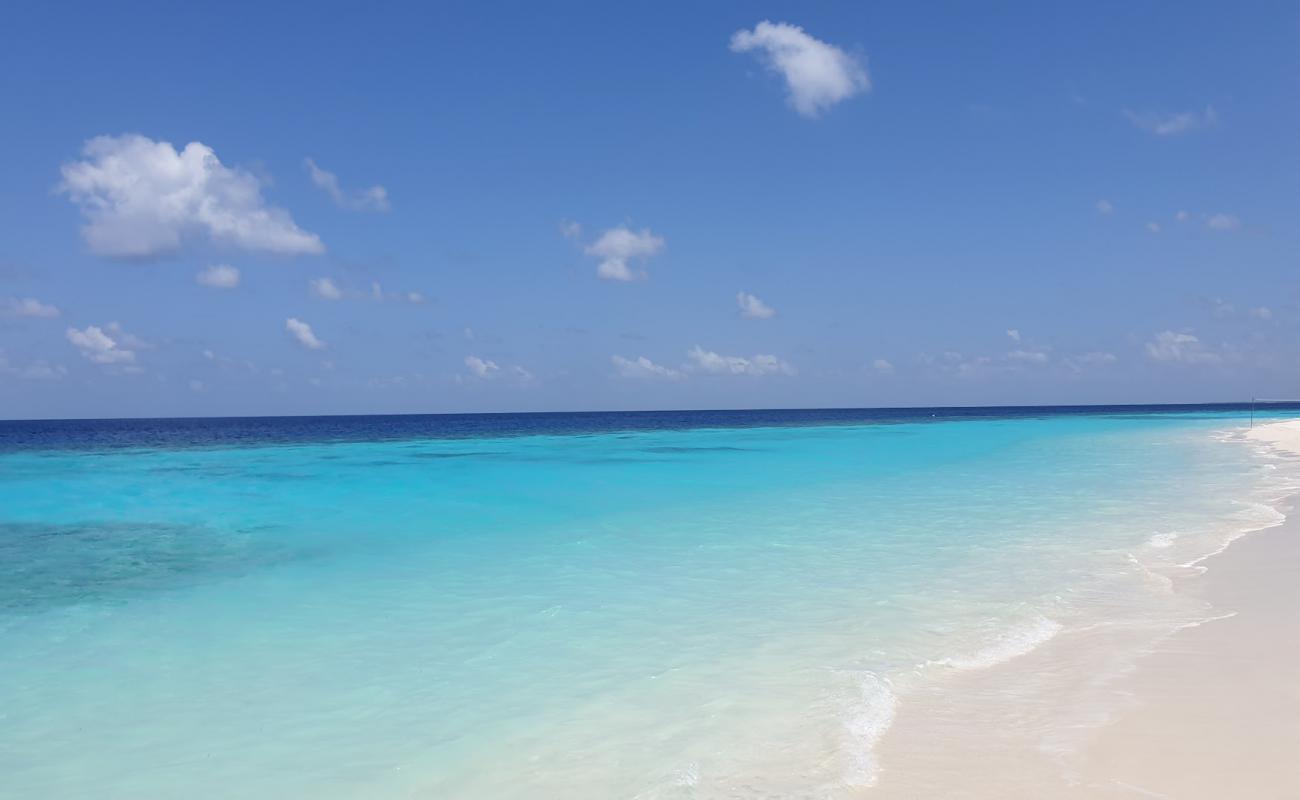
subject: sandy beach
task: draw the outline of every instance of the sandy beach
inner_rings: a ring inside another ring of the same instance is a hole
[[[1172,590],[1204,602],[1207,621],[1182,627],[1133,658],[1110,658],[1105,653],[1115,640],[1098,630],[1063,636],[1036,651],[994,669],[957,677],[908,702],[880,749],[884,772],[873,797],[1009,797],[1300,798],[1300,776],[1291,761],[1300,744],[1300,627],[1296,620],[1296,570],[1300,565],[1300,522],[1294,497],[1279,504],[1286,522],[1247,534],[1170,584]],[[1247,436],[1300,458],[1300,420],[1258,425]]]

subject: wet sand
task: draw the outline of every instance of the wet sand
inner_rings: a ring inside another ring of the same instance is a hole
[[[1300,752],[1300,512],[1293,513],[1300,500],[1294,497],[1279,508],[1289,516],[1283,524],[1247,534],[1203,562],[1204,572],[1174,580],[1174,589],[1205,603],[1207,619],[1138,649],[1116,646],[1127,633],[1102,626],[1064,636],[1025,656],[987,671],[957,675],[908,699],[880,747],[881,777],[863,797],[1026,798],[1300,798],[1300,771],[1294,762]],[[1300,456],[1299,421],[1257,427],[1251,437]]]

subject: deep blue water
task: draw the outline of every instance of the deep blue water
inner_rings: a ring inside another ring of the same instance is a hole
[[[571,435],[702,428],[895,424],[990,419],[1021,419],[1081,415],[1139,415],[1250,414],[1251,404],[1215,404],[967,407],[852,409],[693,410],[669,411],[512,413],[477,414],[288,416],[79,420],[0,420],[0,450],[35,449],[75,449],[231,446],[255,446],[272,444],[380,441],[427,438],[507,437],[533,435]],[[1300,403],[1260,406],[1260,416],[1300,410]]]

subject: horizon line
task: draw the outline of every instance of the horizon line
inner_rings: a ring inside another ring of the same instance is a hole
[[[916,411],[1068,409],[1201,408],[1238,408],[1248,410],[1263,404],[1300,407],[1300,399],[1273,399],[1251,398],[1240,401],[1214,401],[1159,403],[1092,403],[887,406],[765,407],[567,410],[527,411],[390,412],[384,413],[270,414],[169,416],[64,417],[2,418],[0,424],[30,422],[103,422],[268,419],[316,419],[382,417],[452,417],[507,416],[652,414],[773,412]]]

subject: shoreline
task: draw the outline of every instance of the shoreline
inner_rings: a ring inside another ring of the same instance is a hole
[[[1300,495],[1294,493],[1272,504],[1286,519],[1229,537],[1220,549],[1181,566],[1180,574],[1160,577],[1179,596],[1202,605],[1205,618],[1183,624],[1136,648],[1139,638],[1106,623],[1048,638],[1040,647],[990,669],[957,675],[904,702],[895,724],[878,742],[879,781],[861,796],[875,798],[933,796],[971,798],[1048,797],[1085,798],[1143,798],[1300,797],[1300,775],[1291,770],[1289,757],[1300,745],[1300,675],[1293,666],[1300,654],[1300,628],[1291,611],[1300,599],[1293,573],[1300,561]],[[1300,458],[1300,419],[1258,425],[1244,436],[1283,457]]]
[[[1300,519],[1292,512],[1285,523],[1242,538],[1217,555],[1194,591],[1224,613],[1220,618],[1175,633],[1139,662],[1135,671],[1116,687],[1135,697],[1134,708],[1099,731],[1082,756],[1082,775],[1089,788],[1114,795],[1183,798],[1251,797],[1256,798],[1300,798],[1300,776],[1289,763],[1300,742],[1300,674],[1294,666],[1300,654],[1300,626],[1294,620],[1294,602],[1297,598],[1294,570],[1300,563]],[[1293,511],[1299,498],[1292,498],[1286,511]]]

